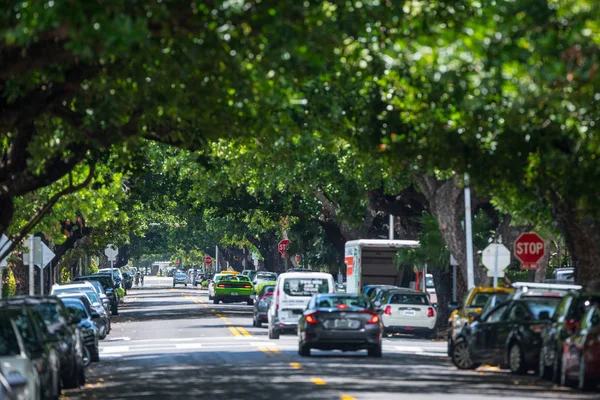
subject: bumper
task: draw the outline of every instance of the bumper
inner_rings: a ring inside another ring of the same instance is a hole
[[[259,311],[256,314],[256,319],[259,321],[264,322],[268,322],[268,316],[267,311],[263,312]]]
[[[337,330],[323,329],[320,327],[313,329],[309,329],[301,334],[303,342],[313,348],[324,350],[331,350],[335,349],[344,350],[357,350],[369,348],[380,343],[381,339],[381,333],[378,327],[367,328],[359,330]]]
[[[251,299],[251,294],[244,294],[232,295],[229,293],[215,293],[214,297],[219,299],[223,301],[238,302],[245,302]]]
[[[420,327],[395,326],[389,326],[384,328],[384,333],[402,333],[406,334],[425,335],[432,334],[435,330],[434,328]]]

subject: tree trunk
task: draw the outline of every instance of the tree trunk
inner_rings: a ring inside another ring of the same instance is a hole
[[[566,243],[575,265],[575,282],[583,286],[584,291],[600,292],[600,226],[597,220],[588,214],[579,210],[573,206],[562,201],[557,195],[552,200],[552,211],[554,216],[558,223],[565,238]]]
[[[448,324],[449,312],[448,304],[452,299],[452,270],[443,266],[434,266],[428,270],[433,276],[438,305],[437,312],[436,329],[446,328]]]

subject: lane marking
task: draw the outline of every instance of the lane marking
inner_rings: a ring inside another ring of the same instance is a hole
[[[282,355],[282,353],[280,349],[276,348],[269,348],[270,351],[277,354]]]
[[[242,327],[237,327],[237,328],[243,335],[247,337],[251,337],[252,336],[247,330]]]
[[[313,378],[311,378],[311,382],[319,386],[326,385],[326,383],[323,379],[315,377]]]
[[[233,335],[238,337],[242,335],[237,331],[235,327],[230,327],[232,326],[228,327],[229,329]]]
[[[291,362],[289,365],[294,369],[302,369],[302,368],[301,364],[300,364],[296,362]]]
[[[203,347],[202,344],[198,343],[183,343],[179,344],[176,344],[176,348],[179,349],[199,349]]]
[[[342,394],[341,396],[340,394],[340,400],[358,400],[354,397],[349,395]]]
[[[259,347],[258,350],[264,353],[269,357],[273,357],[276,355],[269,351],[269,349],[263,347]]]

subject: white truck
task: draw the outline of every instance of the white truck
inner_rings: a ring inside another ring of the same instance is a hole
[[[403,271],[397,268],[395,261],[396,254],[399,249],[407,249],[419,247],[419,242],[411,240],[390,240],[368,239],[362,239],[346,242],[345,247],[345,258],[347,278],[347,287],[346,289],[348,293],[359,293],[364,285],[384,284],[401,286],[400,285],[402,279]]]

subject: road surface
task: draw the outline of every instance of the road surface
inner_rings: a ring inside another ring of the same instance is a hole
[[[100,362],[92,364],[88,371],[88,382],[83,389],[64,391],[64,399],[156,399],[176,398],[239,399],[392,399],[503,399],[591,399],[599,396],[556,386],[532,376],[513,376],[508,372],[489,367],[473,371],[459,371],[451,363],[445,353],[447,343],[404,336],[385,339],[383,347],[384,356],[380,359],[366,358],[366,352],[350,353],[313,351],[313,357],[303,358],[297,354],[297,341],[293,335],[283,335],[280,340],[269,340],[266,328],[252,328],[252,307],[241,303],[215,305],[208,301],[207,292],[191,285],[172,288],[172,278],[147,277],[143,288],[130,289],[118,316],[113,318],[113,332],[101,343]]]

